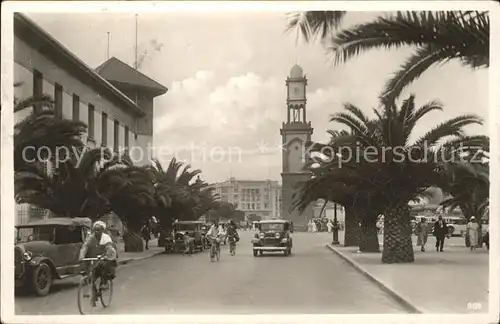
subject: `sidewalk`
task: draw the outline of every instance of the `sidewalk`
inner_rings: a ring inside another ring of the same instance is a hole
[[[479,249],[474,253],[465,247],[445,246],[445,252],[436,252],[432,245],[427,247],[427,252],[421,252],[414,242],[415,262],[410,264],[381,264],[381,253],[357,253],[358,247],[344,247],[340,245],[333,246],[329,243],[327,247],[350,263],[359,271],[387,291],[409,310],[415,313],[434,313],[463,314],[484,313],[488,311],[489,256],[487,248]]]
[[[164,248],[158,246],[157,240],[156,238],[148,242],[149,250],[145,250],[142,252],[124,252],[124,244],[121,240],[117,243],[118,251],[118,264],[125,264],[136,261],[148,258],[160,253],[164,252]]]

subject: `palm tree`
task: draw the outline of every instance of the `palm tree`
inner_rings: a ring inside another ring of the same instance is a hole
[[[175,219],[191,219],[194,217],[193,210],[195,203],[193,195],[192,180],[202,171],[198,170],[190,171],[191,166],[187,165],[183,168],[183,163],[173,158],[165,170],[158,160],[153,160],[153,165],[148,168],[154,178],[155,198],[158,203],[157,206],[156,215],[159,219],[163,230],[168,232],[171,228],[172,224]]]
[[[41,164],[26,164],[15,173],[15,187],[16,199],[18,203],[28,203],[47,210],[60,217],[88,217],[95,221],[112,210],[107,198],[110,194],[110,184],[105,182],[105,174],[118,165],[125,165],[129,163],[125,158],[116,156],[112,158],[111,150],[104,150],[99,148],[82,152],[79,160],[74,154],[65,162],[61,163],[49,173]]]
[[[144,250],[143,241],[140,232],[142,227],[153,214],[152,213],[157,203],[155,196],[154,179],[150,171],[147,167],[128,166],[121,166],[111,169],[104,173],[101,178],[101,183],[105,184],[104,193],[100,193],[106,197],[110,204],[112,210],[120,219],[126,227],[126,233],[124,234],[125,252],[140,252]]]
[[[40,97],[29,97],[24,99],[14,98],[14,112],[18,112],[35,106],[41,109],[35,109],[26,117],[14,126],[14,169],[19,170],[39,159],[46,161],[60,152],[66,151],[72,153],[83,148],[82,135],[86,133],[87,126],[83,122],[57,118],[53,106],[53,99],[48,95],[43,95]],[[15,87],[22,86],[22,83],[15,83]]]
[[[394,104],[384,104],[381,109],[375,110],[376,130],[372,131],[373,121],[360,113],[360,109],[353,109],[333,115],[331,119],[351,129],[352,135],[344,136],[334,139],[336,145],[349,148],[355,163],[345,163],[340,167],[332,167],[329,173],[329,181],[352,183],[357,182],[372,193],[377,193],[377,201],[383,206],[384,222],[384,240],[382,258],[383,263],[413,262],[414,258],[411,237],[411,229],[408,203],[424,193],[429,187],[439,184],[440,164],[435,161],[441,157],[435,155],[442,141],[450,139],[456,142],[464,135],[463,127],[472,124],[481,124],[482,120],[474,115],[465,115],[450,119],[434,127],[421,137],[413,141],[410,139],[419,120],[430,112],[443,110],[439,102],[430,102],[417,109],[415,105],[415,97],[412,95],[402,103],[400,109]]]
[[[307,12],[297,16],[303,19],[292,18],[287,29],[296,28],[301,31],[307,42],[313,35],[320,35],[322,40],[330,43],[329,48],[335,58],[335,63],[340,63],[358,55],[364,51],[379,48],[399,48],[403,46],[411,46],[415,48],[414,52],[387,83],[382,94],[382,98],[390,102],[400,94],[403,89],[420,76],[430,67],[438,63],[444,63],[457,58],[465,65],[474,68],[489,67],[489,12],[453,11],[430,12],[426,11],[418,12],[414,11],[397,13],[386,17],[379,17],[373,21],[342,30],[335,35],[334,31],[344,16],[346,12],[318,12]]]

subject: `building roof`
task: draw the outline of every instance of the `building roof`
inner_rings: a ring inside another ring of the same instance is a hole
[[[14,31],[15,35],[23,39],[27,39],[28,43],[32,43],[32,39],[36,39],[37,50],[44,55],[59,58],[54,61],[59,65],[65,66],[65,69],[69,70],[83,76],[82,81],[87,83],[100,90],[101,94],[106,96],[110,99],[118,102],[123,106],[135,114],[143,117],[146,113],[133,101],[95,71],[87,65],[74,54],[43,29],[30,19],[21,13],[14,13]]]
[[[94,70],[107,80],[111,82],[116,82],[136,86],[141,88],[145,88],[152,92],[156,96],[166,93],[169,90],[164,86],[123,62],[115,57],[112,57],[106,61]]]

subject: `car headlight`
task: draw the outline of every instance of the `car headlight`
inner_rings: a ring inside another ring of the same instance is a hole
[[[262,240],[264,237],[264,233],[260,233],[260,235],[259,235]]]
[[[280,233],[276,233],[275,236],[276,238],[280,238]]]
[[[30,261],[32,258],[32,253],[28,251],[29,252],[25,252],[23,255],[24,260],[26,261]]]

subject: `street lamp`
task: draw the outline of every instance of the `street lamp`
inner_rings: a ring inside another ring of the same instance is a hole
[[[334,218],[332,230],[333,230],[333,236],[332,245],[337,245],[339,244],[338,235],[339,226],[337,218],[337,205],[338,204],[334,203]]]

